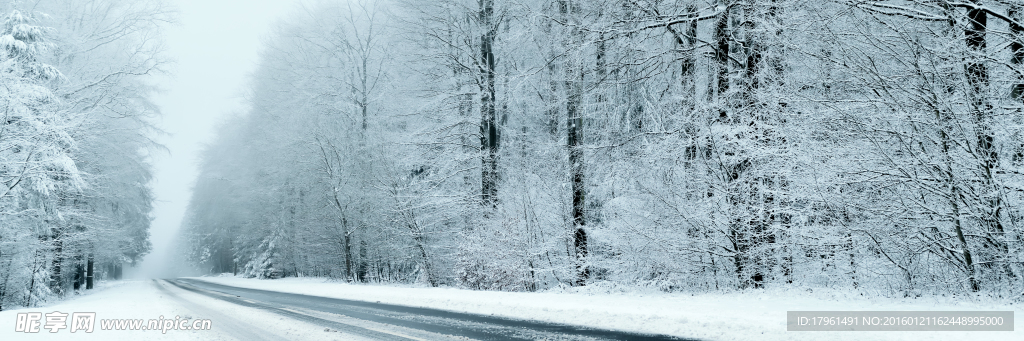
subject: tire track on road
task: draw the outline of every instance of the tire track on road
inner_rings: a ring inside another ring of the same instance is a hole
[[[153,285],[166,295],[173,299],[179,304],[196,314],[194,317],[201,317],[212,321],[212,326],[216,330],[211,330],[242,341],[255,340],[253,341],[276,340],[276,338],[267,338],[271,333],[219,312],[202,306],[184,298],[174,293],[157,280],[153,280]]]
[[[201,289],[190,285],[171,280],[166,280],[166,282],[183,290],[199,294],[216,299],[243,306],[263,310],[294,319],[317,325],[328,327],[344,333],[356,335],[376,340],[400,341],[419,340],[424,340],[422,339],[394,333],[370,329],[334,321],[311,316],[270,304],[249,300],[233,295],[219,293]]]

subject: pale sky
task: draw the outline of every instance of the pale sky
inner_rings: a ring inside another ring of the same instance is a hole
[[[172,251],[171,244],[178,231],[189,200],[196,175],[200,150],[213,139],[215,126],[228,115],[245,110],[243,95],[249,75],[255,68],[261,43],[270,32],[274,22],[292,10],[297,0],[168,0],[179,9],[179,23],[166,28],[165,34],[169,55],[177,62],[172,68],[173,76],[161,82],[165,91],[154,99],[163,111],[161,127],[171,135],[158,138],[170,151],[170,155],[162,154],[154,161],[155,179],[153,186],[156,197],[153,223],[151,229],[152,252],[146,257],[140,269],[127,273],[142,277],[173,277],[180,273],[173,266],[184,262]]]

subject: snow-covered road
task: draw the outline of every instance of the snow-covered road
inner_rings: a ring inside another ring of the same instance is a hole
[[[683,340],[687,339],[665,336],[646,335],[588,327],[578,327],[539,321],[502,318],[489,315],[461,313],[446,310],[324,297],[235,287],[191,279],[177,279],[168,282],[180,288],[221,300],[261,309],[326,327],[335,328],[347,333],[376,339],[409,340],[463,340],[467,339],[486,340]]]
[[[642,335],[628,332],[576,327],[537,321],[516,320],[491,316],[332,298],[235,287],[191,279],[114,282],[78,298],[50,306],[0,312],[0,320],[10,327],[0,330],[0,340],[48,340],[52,339],[117,340],[157,339],[164,340],[461,340],[686,340],[674,337]],[[94,329],[91,333],[81,330],[72,333],[69,328],[76,322],[69,318],[59,324],[67,327],[50,333],[46,316],[39,322],[37,332],[18,332],[18,314],[39,313],[49,315],[55,312],[67,314],[80,313],[95,313]],[[163,321],[175,321],[174,325],[183,325],[176,321],[197,319],[212,321],[211,330],[155,330],[146,323],[157,319],[156,326],[163,325]],[[109,330],[107,320],[143,320],[140,330]]]
[[[786,312],[792,311],[1015,311],[1018,321],[1024,314],[1024,305],[984,296],[958,297],[887,298],[864,296],[846,291],[775,288],[721,293],[665,293],[655,289],[603,287],[599,285],[577,288],[554,289],[543,292],[507,292],[481,291],[452,288],[434,288],[412,285],[374,285],[352,284],[321,278],[289,278],[273,280],[259,280],[226,276],[196,278],[203,281],[238,287],[453,311],[523,320],[532,320],[641,333],[652,333],[704,340],[755,340],[764,341],[787,340],[881,340],[904,341],[945,340],[1024,340],[1024,329],[1018,325],[1014,332],[787,332],[786,327]]]
[[[749,292],[700,295],[632,292],[625,293],[575,292],[514,293],[406,286],[356,285],[312,278],[260,280],[227,277],[192,279],[104,282],[100,288],[69,300],[41,307],[0,312],[0,340],[236,340],[359,340],[586,339],[577,335],[586,334],[601,339],[636,339],[635,333],[653,333],[705,340],[975,340],[1021,340],[1021,327],[1014,332],[786,332],[785,310],[1012,310],[1022,317],[1020,306],[981,299],[909,299],[880,301],[815,292]],[[62,329],[50,334],[42,320],[39,333],[15,333],[18,313],[96,312],[94,333]],[[211,320],[212,330],[105,330],[100,321],[112,319]]]

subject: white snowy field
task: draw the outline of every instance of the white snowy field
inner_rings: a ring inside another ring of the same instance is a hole
[[[608,329],[669,335],[710,340],[1013,340],[1024,340],[1024,328],[1017,326],[1013,332],[786,332],[786,312],[792,310],[817,311],[844,310],[879,311],[942,311],[987,310],[1014,311],[1017,321],[1024,319],[1024,305],[1002,303],[982,298],[961,298],[875,299],[869,300],[843,293],[821,292],[764,290],[722,294],[671,294],[655,291],[615,292],[606,288],[589,288],[533,293],[494,292],[408,286],[356,285],[316,278],[290,278],[274,280],[261,280],[232,277],[204,277],[195,279],[233,286],[337,298],[441,309],[464,312],[596,327]]]
[[[102,282],[97,289],[64,301],[33,308],[25,308],[0,312],[0,340],[242,340],[352,340],[361,339],[335,333],[326,333],[322,327],[286,318],[267,312],[220,301],[179,289],[171,285],[150,280],[128,280],[124,281]],[[70,333],[70,320],[67,329],[62,329],[55,333],[51,333],[41,325],[39,333],[25,333],[15,332],[17,314],[31,312],[50,313],[55,311],[70,314],[74,312],[96,312],[96,320],[92,334],[81,331]],[[166,318],[210,319],[213,327],[209,330],[168,330],[165,334],[158,330],[101,330],[100,319],[159,319]]]

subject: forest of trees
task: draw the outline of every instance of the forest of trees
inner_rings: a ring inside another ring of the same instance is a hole
[[[158,112],[148,98],[153,89],[149,77],[161,72],[164,65],[158,36],[160,25],[170,20],[170,12],[161,2],[132,0],[37,0],[3,2],[0,15],[0,152],[0,310],[18,306],[31,306],[93,287],[95,280],[120,277],[124,264],[135,264],[150,250],[149,233],[151,204],[149,152],[160,149],[151,139],[155,131],[150,121]]]
[[[224,122],[203,156],[184,227],[190,258],[211,273],[230,272],[261,278],[320,276],[363,282],[400,282],[490,290],[530,291],[562,286],[603,285],[649,286],[668,291],[708,291],[787,286],[839,288],[877,295],[900,296],[983,291],[1002,296],[1024,292],[1024,4],[1018,0],[754,0],[355,0],[310,2],[296,9],[267,39],[248,92],[249,109]]]

